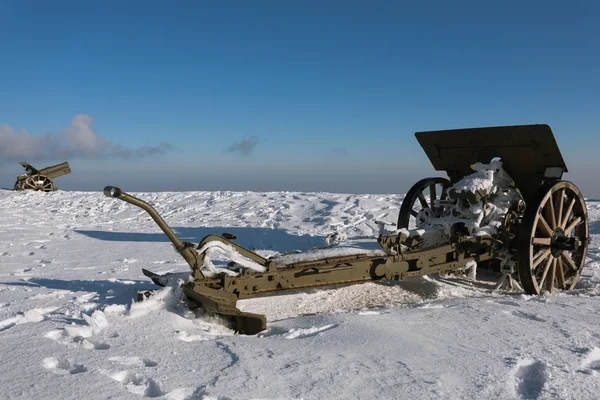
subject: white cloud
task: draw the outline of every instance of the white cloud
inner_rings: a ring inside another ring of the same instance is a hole
[[[8,125],[0,125],[0,157],[13,160],[32,160],[66,158],[139,158],[148,156],[165,154],[173,149],[171,145],[164,143],[154,146],[145,146],[137,148],[130,148],[117,145],[96,134],[93,128],[93,118],[85,114],[77,114],[71,121],[68,127],[64,128],[60,134],[31,135],[26,129],[15,129]]]

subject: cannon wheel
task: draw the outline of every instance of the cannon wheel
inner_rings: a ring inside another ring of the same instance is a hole
[[[46,176],[41,174],[34,174],[25,179],[22,185],[22,189],[26,190],[45,191],[45,192],[56,191],[56,186],[52,180]]]
[[[435,199],[444,200],[448,198],[447,190],[450,185],[450,180],[440,177],[429,177],[416,182],[406,195],[401,206],[398,219],[397,229],[412,229],[416,227],[418,222],[417,219],[420,218],[423,212],[428,213],[433,217],[437,217],[441,215],[443,211],[443,207],[435,207]],[[430,201],[427,203],[426,195],[430,196]],[[420,206],[420,212],[417,206]]]
[[[518,268],[520,280],[526,293],[539,295],[545,290],[551,292],[556,289],[563,290],[573,290],[579,280],[586,258],[589,232],[587,211],[584,199],[578,188],[572,183],[568,181],[556,181],[542,185],[535,194],[532,201],[527,206],[519,232],[518,247]]]

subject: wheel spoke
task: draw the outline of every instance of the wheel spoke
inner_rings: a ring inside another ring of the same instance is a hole
[[[566,286],[564,272],[563,268],[562,259],[561,257],[555,259],[556,261],[556,274],[558,285],[563,290]]]
[[[440,200],[445,200],[447,197],[447,193],[446,186],[445,188],[442,184],[442,191],[440,196]]]
[[[546,282],[546,290],[551,293],[553,292],[555,278],[556,276],[556,265],[557,263],[555,258],[554,257],[550,257],[551,263],[551,267],[550,265],[549,271]]]
[[[551,264],[552,264],[553,257],[548,257],[546,264],[545,264],[543,273],[538,285],[540,290],[540,292],[542,288],[548,272]]]
[[[567,234],[568,236],[572,229],[582,221],[582,218],[580,217],[576,217],[576,218],[572,220],[570,224],[564,229],[566,236]]]
[[[539,238],[535,237],[537,238],[533,238],[533,244],[535,245],[550,246],[551,244],[551,238]]]
[[[557,191],[558,197],[558,202],[556,210],[556,221],[559,226],[563,226],[561,224],[562,220],[563,202],[564,201],[563,197],[564,193],[564,189]]]
[[[554,196],[550,195],[546,204],[546,207],[543,208],[545,217],[549,222],[549,225],[552,230],[556,229],[557,225],[554,208],[553,201],[553,197]]]
[[[565,229],[566,224],[569,220],[570,219],[572,210],[576,200],[575,198],[572,198],[569,203],[564,214],[563,215],[560,228]]]
[[[397,226],[399,228],[413,228],[408,226],[414,219],[418,219],[421,214],[427,219],[441,215],[445,207],[438,201],[441,199],[447,199],[448,196],[446,188],[450,183],[447,179],[439,177],[432,177],[423,179],[415,184],[409,191],[404,198],[400,208]],[[53,184],[53,190],[57,189]]]
[[[434,210],[434,205],[436,198],[436,184],[434,184],[430,186],[430,197],[431,209]]]
[[[525,211],[522,221],[524,230],[528,231],[518,245],[518,268],[521,282],[526,293],[531,294],[541,294],[545,291],[572,290],[577,286],[586,257],[587,249],[586,241],[588,234],[588,218],[585,201],[577,187],[568,181],[547,182],[537,193]]]
[[[424,193],[419,193],[418,198],[421,204],[422,208],[429,208],[428,204],[423,194]]]
[[[561,255],[562,260],[572,269],[576,271],[578,270],[578,268],[566,252],[563,252]]]
[[[532,264],[532,269],[535,269],[549,254],[550,256],[551,251],[549,247],[548,249],[546,249],[537,257],[535,259]]]
[[[541,213],[540,215],[539,213],[538,220],[540,223],[538,225],[546,236],[551,237],[553,233],[553,231],[548,224]]]

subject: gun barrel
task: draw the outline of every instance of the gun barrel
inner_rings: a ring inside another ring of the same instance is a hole
[[[46,176],[51,179],[71,173],[71,169],[67,161],[62,163],[52,166],[47,167],[40,170],[39,169],[39,173]]]

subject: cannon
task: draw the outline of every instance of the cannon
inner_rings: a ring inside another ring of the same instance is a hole
[[[416,137],[436,170],[445,171],[448,177],[423,178],[410,189],[403,200],[396,225],[392,231],[382,228],[377,240],[381,249],[374,250],[323,248],[297,254],[283,254],[268,259],[235,243],[232,235],[208,235],[197,245],[181,241],[151,205],[114,187],[108,186],[103,190],[106,196],[119,199],[144,209],[164,232],[192,269],[190,278],[182,283],[184,296],[209,313],[227,317],[238,333],[255,334],[266,329],[266,316],[240,311],[236,305],[237,300],[281,292],[383,280],[397,280],[445,272],[473,271],[477,266],[496,265],[503,274],[497,286],[521,290],[532,295],[576,288],[585,261],[588,243],[588,219],[585,201],[578,188],[561,177],[567,169],[549,125],[525,125],[426,132],[416,132]],[[143,273],[159,286],[169,285],[169,276],[155,274],[144,269]],[[216,252],[230,260],[229,269],[216,268],[211,260]]]
[[[68,162],[65,162],[38,170],[26,162],[19,162],[25,169],[25,173],[18,176],[14,186],[14,190],[31,190],[49,192],[58,190],[53,180],[58,177],[71,173],[71,170]]]

